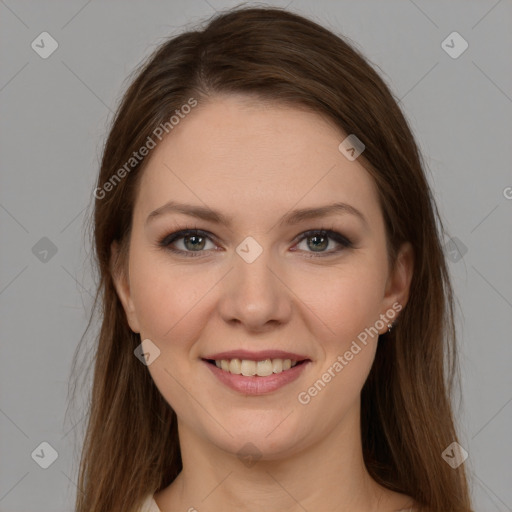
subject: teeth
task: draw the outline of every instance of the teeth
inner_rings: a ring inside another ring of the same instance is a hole
[[[238,359],[232,359],[229,363],[229,369],[230,373],[235,374],[241,374],[241,361]]]
[[[259,376],[268,376],[272,374],[273,372],[273,367],[271,358],[263,361],[258,361],[255,366],[256,366],[256,369],[255,373]]]
[[[256,373],[256,362],[249,360],[242,360],[241,363],[241,374],[245,376],[254,376]]]
[[[272,361],[272,365],[273,373],[278,373],[282,372],[283,368],[283,361],[280,359],[275,359]]]
[[[286,359],[268,359],[259,361],[247,360],[241,360],[236,358],[229,360],[216,360],[215,365],[225,371],[235,374],[246,376],[257,376],[264,377],[279,373],[288,370],[296,365],[297,361]]]

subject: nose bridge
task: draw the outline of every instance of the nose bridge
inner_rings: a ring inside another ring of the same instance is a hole
[[[269,248],[265,248],[254,238],[249,236],[237,246],[233,259],[233,270],[227,275],[228,283],[224,290],[221,312],[226,320],[236,319],[243,323],[252,324],[252,328],[264,324],[271,320],[283,322],[290,311],[289,298],[286,288],[276,276],[279,266],[273,257],[273,253]]]
[[[236,257],[235,270],[236,276],[239,281],[240,285],[247,289],[266,290],[274,285],[273,281],[274,277],[270,269],[272,265],[272,257],[271,252],[268,248],[264,249],[258,250],[248,242],[240,245],[237,250],[238,262]]]

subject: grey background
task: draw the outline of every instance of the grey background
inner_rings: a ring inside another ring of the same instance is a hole
[[[85,423],[79,412],[72,421],[65,416],[71,359],[87,323],[94,283],[83,225],[92,193],[107,125],[124,89],[129,72],[165,38],[217,11],[238,3],[219,0],[175,1],[86,1],[50,2],[0,0],[0,149],[1,161],[0,214],[1,229],[0,306],[1,343],[0,376],[0,512],[71,511],[74,500],[79,444]],[[460,428],[460,442],[470,455],[466,462],[477,512],[512,511],[512,490],[510,473],[512,418],[511,353],[512,279],[511,262],[512,248],[512,149],[511,1],[314,1],[270,2],[314,18],[337,33],[347,36],[374,64],[398,98],[421,147],[447,231],[454,241],[446,240],[450,269],[459,303],[457,321],[459,329],[463,403],[455,403]],[[48,59],[42,59],[30,46],[42,31],[48,31],[60,46]],[[470,46],[459,58],[450,58],[440,44],[453,31],[459,32]],[[45,440],[58,452],[58,459],[47,469],[42,469],[30,455]],[[48,246],[47,236],[58,252],[41,253]]]

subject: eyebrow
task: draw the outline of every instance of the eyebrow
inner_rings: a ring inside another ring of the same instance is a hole
[[[328,205],[294,210],[284,215],[279,221],[279,225],[292,225],[297,224],[305,220],[318,218],[330,215],[335,213],[350,214],[359,218],[368,229],[369,224],[364,214],[351,205],[343,202],[338,202]],[[153,211],[149,214],[146,220],[146,225],[152,220],[164,214],[171,213],[180,213],[231,227],[232,223],[232,218],[228,217],[221,213],[206,207],[169,201],[169,202]]]

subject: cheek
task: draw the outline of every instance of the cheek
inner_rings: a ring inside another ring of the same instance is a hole
[[[364,271],[353,266],[349,270],[334,272],[332,279],[326,280],[321,293],[315,293],[308,304],[318,317],[315,339],[321,349],[322,355],[313,377],[307,384],[308,388],[301,390],[303,394],[298,398],[301,404],[308,402],[304,409],[310,417],[321,416],[327,424],[338,420],[359,399],[361,390],[371,369],[375,356],[378,339],[375,323],[379,318],[382,302],[383,277],[378,270],[372,271],[371,267],[365,266]]]
[[[374,262],[364,262],[362,257],[358,264],[331,269],[328,273],[308,274],[300,286],[301,291],[299,295],[314,313],[319,327],[319,341],[327,342],[326,350],[341,350],[367,328],[374,325],[381,311],[385,276]]]
[[[204,298],[215,283],[210,274],[197,269],[175,265],[164,253],[158,254],[135,249],[131,255],[130,264],[130,281],[132,298],[141,329],[141,337],[151,339],[160,345],[165,344],[166,350],[173,350],[193,339],[199,327],[198,317],[204,307]]]

